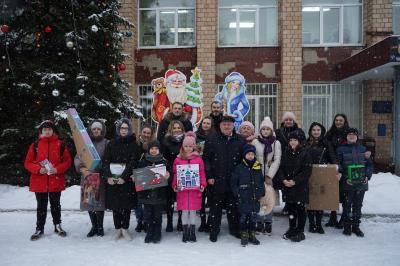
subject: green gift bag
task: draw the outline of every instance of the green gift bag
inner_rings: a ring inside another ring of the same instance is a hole
[[[350,182],[354,183],[355,182],[359,182],[364,181],[365,177],[365,166],[360,164],[352,164],[347,167],[347,174],[348,172],[347,178]]]

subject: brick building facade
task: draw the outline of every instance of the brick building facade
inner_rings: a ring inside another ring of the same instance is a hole
[[[201,0],[175,1],[163,0],[155,1],[123,0],[121,14],[133,21],[136,26],[133,38],[126,40],[125,50],[133,56],[127,61],[127,70],[124,74],[126,79],[132,83],[131,92],[135,99],[148,110],[151,99],[151,79],[163,76],[168,67],[179,69],[189,77],[191,69],[198,65],[202,70],[205,113],[209,113],[212,100],[227,75],[234,70],[242,73],[246,79],[253,113],[247,117],[257,125],[265,115],[270,115],[277,126],[280,122],[281,114],[285,111],[292,111],[296,114],[299,124],[306,127],[314,120],[322,122],[329,128],[335,113],[343,112],[349,114],[351,125],[362,129],[363,138],[373,138],[376,142],[376,161],[391,163],[393,156],[393,113],[377,113],[372,110],[375,102],[393,102],[393,78],[379,75],[379,71],[375,71],[375,77],[359,78],[350,76],[342,80],[337,74],[340,63],[393,34],[397,17],[394,17],[397,1],[387,0],[362,0],[358,1],[322,0],[311,0],[249,1]],[[175,45],[160,45],[163,40],[163,23],[173,23],[175,18]],[[191,25],[187,14],[194,14],[194,33],[179,25],[183,13],[182,22]],[[180,45],[176,38],[180,38],[181,31],[187,42],[188,35],[194,39],[187,45]],[[239,36],[253,37],[252,25],[255,29],[253,44]],[[378,125],[385,125],[385,134],[378,134]],[[222,24],[231,18],[226,27]],[[330,27],[337,22],[337,29]]]

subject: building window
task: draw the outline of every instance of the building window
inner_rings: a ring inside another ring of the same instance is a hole
[[[358,128],[361,133],[362,123],[362,94],[361,85],[357,83],[351,84],[353,83],[347,84],[303,84],[303,112],[302,116],[303,122],[303,127],[307,133],[307,131],[312,122],[318,122],[324,125],[328,131],[332,124],[335,114],[340,113],[346,114],[348,118],[350,126]]]
[[[277,27],[278,23],[277,10],[277,0],[250,0],[246,1],[236,0],[219,0],[219,28],[218,32],[219,46],[278,46]]]
[[[168,0],[164,1],[150,0],[139,0],[139,47],[143,48],[148,47],[191,47],[195,46],[195,0]]]
[[[152,120],[151,115],[153,99],[153,86],[151,85],[138,85],[139,104],[142,106],[142,113],[145,121],[141,121],[141,125],[146,124],[150,124],[156,130],[157,124]]]
[[[394,1],[393,4],[393,34],[396,35],[400,35],[400,1]]]
[[[303,25],[302,36],[303,46],[317,46],[328,45],[332,46],[347,45],[362,45],[362,0],[304,0],[302,10],[302,21]]]
[[[246,85],[246,94],[250,104],[250,111],[244,119],[251,122],[255,125],[256,131],[257,133],[260,124],[264,117],[269,116],[274,123],[275,121],[275,126],[277,126],[277,92],[278,86],[274,83],[250,83]],[[225,85],[221,84],[217,86],[220,92]]]

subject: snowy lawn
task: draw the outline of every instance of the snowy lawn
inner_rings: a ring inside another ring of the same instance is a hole
[[[48,215],[44,237],[34,243],[28,239],[34,231],[36,216],[35,212],[36,202],[33,193],[28,192],[28,188],[19,188],[0,184],[0,237],[0,265],[75,265],[149,265],[153,266],[164,265],[252,265],[399,265],[400,257],[399,247],[400,235],[400,177],[389,174],[378,174],[373,176],[364,203],[363,212],[369,214],[390,215],[390,217],[374,216],[362,220],[361,228],[365,233],[365,238],[349,237],[342,235],[341,230],[325,228],[326,234],[322,235],[306,233],[306,240],[300,243],[293,243],[280,238],[289,225],[286,217],[274,217],[273,232],[272,236],[259,235],[260,246],[241,247],[239,240],[228,235],[226,221],[223,221],[222,230],[217,243],[211,243],[206,233],[197,233],[198,243],[181,243],[181,234],[177,232],[167,233],[163,230],[163,237],[160,244],[144,244],[144,233],[136,233],[133,229],[137,225],[133,213],[131,217],[131,233],[134,239],[130,242],[123,240],[115,241],[111,239],[113,232],[112,214],[107,211],[104,224],[106,235],[102,238],[97,237],[90,239],[85,237],[91,226],[87,213],[76,211],[79,206],[79,187],[75,186],[64,191],[61,198],[63,227],[69,233],[65,239],[53,234],[50,211]],[[17,209],[21,211],[7,211]]]

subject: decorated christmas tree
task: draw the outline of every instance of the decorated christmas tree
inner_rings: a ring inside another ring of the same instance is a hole
[[[191,70],[192,74],[190,78],[190,83],[187,84],[186,89],[187,95],[187,99],[185,105],[185,111],[190,114],[190,120],[193,126],[194,131],[200,122],[202,117],[203,98],[202,89],[201,85],[203,81],[200,75],[201,71],[197,66],[195,69]]]
[[[66,0],[53,1],[49,0],[26,1],[22,0],[4,0],[0,5],[1,18],[0,47],[0,171],[0,177],[14,177],[27,176],[23,169],[23,161],[29,144],[38,136],[36,126],[44,119],[54,119],[59,125],[59,134],[62,139],[68,139],[68,128],[65,111],[70,107],[76,108],[85,124],[95,118],[104,118],[109,130],[109,138],[113,133],[113,122],[122,116],[133,117],[141,116],[139,108],[127,93],[130,84],[121,78],[121,72],[126,69],[124,61],[128,55],[123,53],[122,41],[131,37],[133,24],[119,14],[120,3],[115,0],[92,0],[88,1]]]

